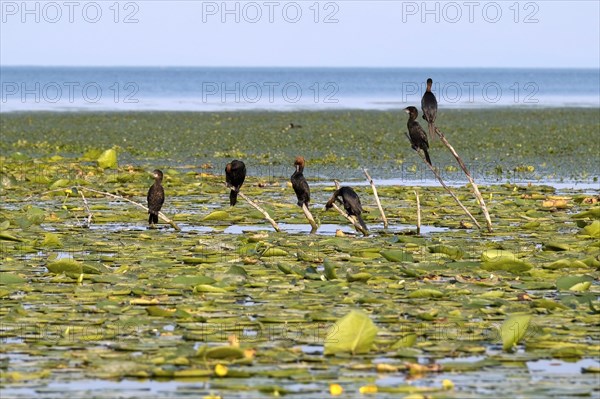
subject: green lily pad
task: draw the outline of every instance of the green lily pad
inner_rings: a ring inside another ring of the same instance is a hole
[[[282,249],[274,247],[269,247],[260,255],[263,257],[270,257],[285,256],[289,255],[287,254],[289,253]]]
[[[22,242],[23,240],[10,234],[3,231],[0,231],[0,240],[18,242]]]
[[[484,261],[482,264],[482,268],[487,271],[506,271],[510,272],[514,274],[519,274],[531,270],[533,266],[531,264],[515,259],[511,257],[496,257],[489,261]]]
[[[531,320],[531,315],[525,314],[515,314],[508,317],[503,323],[500,330],[503,346],[503,350],[507,351],[511,349],[525,336]]]
[[[27,281],[23,278],[15,274],[6,272],[0,272],[0,285],[6,285],[21,284],[26,282]]]
[[[501,259],[505,260],[508,259],[517,260],[517,256],[513,253],[509,251],[496,249],[487,250],[482,252],[481,259],[484,262],[495,261],[493,260]]]
[[[83,273],[83,267],[80,262],[69,259],[63,259],[56,261],[49,264],[47,266],[48,271],[55,274],[68,273],[80,274]]]
[[[449,246],[445,245],[435,245],[427,247],[431,253],[439,253],[447,255],[450,259],[457,260],[462,259],[464,255],[464,251],[458,247]]]
[[[353,354],[368,353],[372,346],[377,332],[377,328],[367,315],[360,311],[353,310],[336,322],[327,332],[324,348],[325,355],[331,355],[341,353],[349,353]]]
[[[423,288],[424,289],[418,289],[409,293],[408,298],[440,298],[444,296],[444,294],[440,291],[439,290]]]
[[[103,169],[117,168],[117,153],[115,149],[108,149],[101,154],[97,159],[98,166]]]
[[[597,238],[600,237],[600,220],[596,220],[591,223],[591,224],[587,226],[582,229],[582,233],[591,237]]]
[[[570,250],[570,249],[569,245],[563,243],[555,242],[549,242],[545,244],[544,243],[543,250],[548,251],[566,251]]]
[[[210,277],[204,276],[187,276],[184,275],[175,277],[171,280],[173,284],[179,284],[183,285],[192,286],[203,284],[212,284],[216,281]]]
[[[580,276],[565,276],[561,277],[556,280],[556,285],[557,289],[565,291],[571,290],[575,286],[582,283],[590,283],[590,285],[593,280],[593,276],[584,275]]]
[[[391,262],[410,262],[410,263],[414,262],[414,260],[411,254],[403,251],[401,250],[384,250],[386,251],[381,251],[380,254],[386,259]]]
[[[324,273],[325,277],[329,280],[333,280],[337,278],[336,271],[336,265],[331,261],[327,258],[325,258],[323,263],[324,269]]]
[[[245,357],[243,349],[237,347],[227,346],[222,346],[218,347],[210,348],[202,347],[198,349],[197,355],[202,357],[206,359],[219,360],[231,360],[242,359]]]
[[[45,247],[61,247],[63,246],[62,242],[60,238],[57,234],[51,233],[47,233],[44,235],[44,239],[41,244]]]
[[[600,207],[598,206],[597,206],[589,210],[585,211],[572,215],[572,218],[577,219],[591,218],[594,219],[600,219]]]
[[[201,220],[205,221],[220,220],[225,220],[229,218],[229,213],[225,211],[214,211],[207,215]]]

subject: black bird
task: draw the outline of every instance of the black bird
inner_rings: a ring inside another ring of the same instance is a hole
[[[237,196],[239,191],[241,187],[244,182],[246,175],[246,169],[245,164],[241,161],[237,160],[233,160],[232,162],[227,164],[225,170],[226,178],[226,182],[228,186],[232,188],[230,192],[230,206],[234,206],[237,201]]]
[[[355,191],[351,187],[343,186],[334,192],[332,198],[328,201],[326,205],[326,209],[330,209],[333,205],[333,204],[337,199],[339,201],[338,197],[342,197],[341,201],[348,215],[356,217],[360,225],[366,230],[368,229],[366,225],[361,216],[361,214],[363,211],[361,203],[359,198]]]
[[[305,166],[305,159],[301,156],[297,156],[294,163],[295,171],[291,177],[292,186],[296,194],[298,200],[297,204],[301,207],[306,204],[307,208],[310,201],[310,190],[307,182],[303,174],[304,164]]]
[[[282,132],[285,132],[291,129],[295,129],[302,128],[302,125],[291,123],[283,129]]]
[[[161,170],[155,169],[152,174],[155,181],[148,191],[147,198],[149,218],[148,221],[151,226],[158,223],[158,214],[161,209],[164,202],[165,197],[164,190],[162,186],[163,173]]]
[[[428,122],[429,138],[433,141],[435,138],[435,127],[434,123],[436,118],[438,105],[435,95],[431,91],[432,84],[433,82],[431,78],[428,78],[427,83],[426,91],[422,98],[421,105],[423,113],[423,119]]]
[[[416,151],[422,149],[424,153],[426,159],[429,164],[432,165],[428,152],[429,146],[428,142],[427,135],[423,129],[417,121],[418,116],[418,112],[417,108],[413,106],[408,106],[410,107],[405,108],[405,112],[409,114],[409,119],[407,123],[408,131],[408,136],[411,143],[411,147]]]

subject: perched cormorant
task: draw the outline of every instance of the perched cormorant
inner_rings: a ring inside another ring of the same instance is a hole
[[[363,211],[361,203],[359,198],[355,191],[351,187],[343,186],[334,192],[332,198],[328,201],[326,205],[326,209],[330,209],[335,201],[339,200],[338,197],[342,198],[343,207],[350,216],[355,216],[362,227],[366,230],[368,229],[366,225],[361,216],[361,214]]]
[[[155,181],[148,191],[147,198],[149,218],[148,221],[151,226],[157,223],[159,219],[158,214],[161,209],[164,202],[165,197],[164,190],[162,186],[163,173],[161,170],[155,169],[152,174]]]
[[[417,107],[411,106],[405,108],[405,112],[409,114],[409,119],[407,123],[408,131],[409,132],[408,136],[411,143],[411,147],[416,151],[422,149],[424,153],[426,159],[429,164],[432,165],[428,152],[429,146],[428,142],[427,135],[423,129],[417,121],[418,113]]]
[[[434,123],[436,118],[438,105],[435,95],[431,91],[432,84],[433,82],[431,78],[427,78],[427,84],[426,91],[422,98],[421,105],[423,113],[423,119],[428,122],[429,138],[433,141],[435,138],[435,127]]]
[[[237,203],[237,195],[241,187],[244,182],[246,175],[246,171],[245,164],[241,161],[237,160],[233,160],[232,162],[227,164],[225,170],[226,178],[226,182],[228,186],[232,188],[230,192],[230,205],[233,206]]]
[[[299,156],[295,160],[294,165],[295,167],[295,171],[291,177],[292,186],[296,194],[298,201],[297,203],[301,208],[304,203],[308,207],[310,200],[310,190],[307,182],[304,177],[303,172],[305,161],[303,157]]]

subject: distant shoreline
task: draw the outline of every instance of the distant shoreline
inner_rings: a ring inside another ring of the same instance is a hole
[[[254,108],[248,109],[238,108],[182,109],[142,109],[138,108],[124,109],[67,108],[53,109],[31,109],[21,110],[17,109],[5,110],[0,107],[0,115],[23,114],[75,114],[79,113],[86,114],[126,114],[139,113],[143,114],[164,113],[200,114],[207,113],[272,113],[276,114],[281,113],[322,113],[369,112],[402,112],[405,107],[413,103],[405,103],[396,107],[350,108],[345,108],[341,107],[333,108],[265,108]],[[598,105],[566,104],[559,104],[543,105],[499,105],[493,106],[489,105],[453,106],[446,106],[437,112],[484,111],[515,111],[520,112],[548,110],[556,109],[585,110],[600,109]]]

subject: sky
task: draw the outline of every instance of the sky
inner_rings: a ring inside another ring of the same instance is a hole
[[[0,65],[67,66],[181,66],[368,67],[489,67],[600,68],[600,2],[596,1],[362,1],[282,1],[278,0],[240,1],[121,1],[107,0],[87,1],[69,0],[21,2],[1,0]]]

